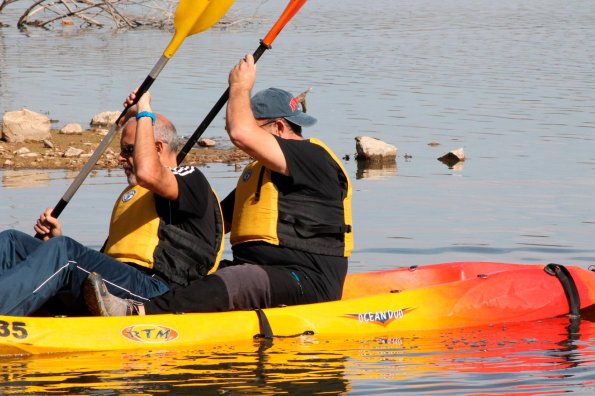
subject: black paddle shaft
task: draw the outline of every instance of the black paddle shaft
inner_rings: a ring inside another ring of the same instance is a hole
[[[180,164],[202,135],[229,99],[229,87],[228,87],[192,135],[187,141],[177,156],[177,163]],[[255,64],[266,50],[272,48],[261,41],[260,45],[253,54]]]

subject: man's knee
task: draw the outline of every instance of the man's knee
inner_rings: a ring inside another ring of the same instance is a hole
[[[52,238],[45,242],[49,247],[62,250],[67,257],[71,260],[75,260],[83,254],[84,254],[87,248],[82,245],[73,239],[69,237],[65,236],[58,236]]]
[[[23,237],[24,236],[26,236],[30,238],[30,236],[20,231],[12,229],[8,229],[10,230],[5,230],[0,232],[0,240],[6,240],[15,241]]]

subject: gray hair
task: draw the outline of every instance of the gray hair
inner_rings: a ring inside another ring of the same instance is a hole
[[[172,151],[177,152],[179,143],[179,140],[175,126],[170,121],[158,116],[154,128],[154,137],[156,141],[160,141],[165,143],[169,146]]]
[[[155,141],[160,141],[168,145],[172,151],[177,152],[179,144],[179,138],[175,126],[168,119],[161,115],[156,114],[156,122],[154,126],[154,137]],[[131,122],[136,122],[133,116],[125,123],[122,129],[126,128],[126,125]]]

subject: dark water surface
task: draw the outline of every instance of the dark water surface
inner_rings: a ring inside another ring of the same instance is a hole
[[[312,87],[308,100],[309,112],[320,120],[307,134],[322,138],[341,156],[355,153],[355,136],[373,135],[399,147],[397,163],[380,169],[360,169],[352,159],[344,162],[353,181],[356,248],[350,264],[353,272],[462,260],[571,264],[586,267],[595,263],[595,67],[595,1],[377,0],[365,3],[352,0],[309,1],[259,62],[257,89],[278,85],[297,93]],[[263,352],[256,345],[224,346],[216,350],[72,355],[1,360],[2,394],[150,394],[154,392],[246,394],[319,393],[389,394],[395,392],[449,394],[589,394],[595,391],[595,325],[587,317],[578,330],[569,333],[564,320],[437,334],[395,335],[395,339],[339,340],[300,339],[279,341]],[[65,30],[50,32],[33,29],[24,34],[11,27],[0,28],[0,113],[26,107],[59,120],[58,126],[71,122],[87,123],[99,111],[118,110],[123,97],[144,78],[171,38],[171,33],[151,31],[126,32]],[[156,110],[170,115],[183,136],[191,134],[226,87],[228,69],[244,54],[253,51],[285,5],[284,1],[253,2],[238,0],[231,10],[237,18],[252,18],[227,30],[213,29],[187,39],[152,88]],[[16,228],[29,232],[38,213],[57,202],[75,174],[63,171],[40,172],[3,170],[0,191],[0,229]],[[61,216],[67,233],[97,248],[103,243],[113,199],[125,185],[120,171],[100,171],[88,179]],[[212,165],[203,169],[222,197],[232,188],[238,175],[233,166]],[[452,170],[435,159],[443,153],[462,147],[469,159]],[[226,143],[221,114],[205,135]],[[0,17],[0,22],[10,23],[17,7],[11,4]]]

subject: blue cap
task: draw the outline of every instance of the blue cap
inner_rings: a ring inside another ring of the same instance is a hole
[[[299,107],[299,100],[290,93],[286,91],[276,88],[269,88],[255,94],[251,99],[251,109],[256,119],[267,119],[284,118],[290,122],[299,126],[306,127],[313,125],[317,122],[316,118],[306,114]]]

